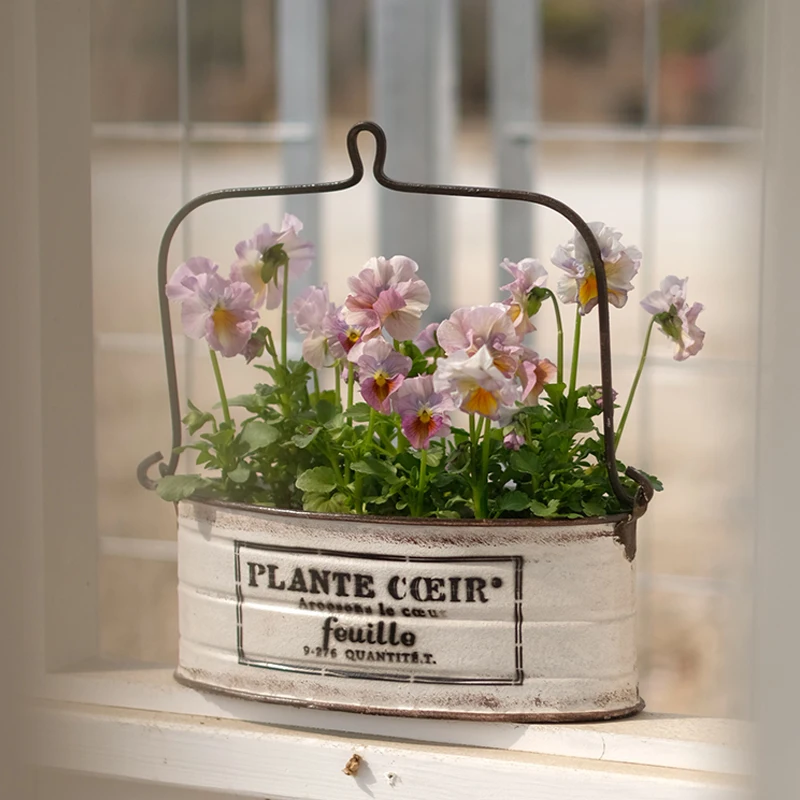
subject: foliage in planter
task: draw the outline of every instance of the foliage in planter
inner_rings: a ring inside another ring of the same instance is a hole
[[[194,452],[204,474],[167,476],[158,483],[159,495],[174,502],[192,495],[304,511],[443,518],[576,518],[621,512],[603,465],[603,436],[597,424],[604,400],[598,387],[578,384],[582,318],[598,303],[596,282],[587,249],[577,233],[551,259],[565,273],[555,293],[545,287],[547,273],[539,261],[502,262],[512,279],[504,302],[457,310],[448,320],[417,331],[431,296],[413,261],[401,256],[373,259],[349,282],[351,293],[338,309],[329,300],[327,287],[306,289],[289,307],[287,278],[310,265],[314,249],[300,239],[301,222],[287,214],[280,232],[263,225],[249,241],[241,242],[228,280],[209,259],[193,258],[177,269],[166,288],[169,298],[180,303],[186,335],[207,340],[220,396],[220,415],[191,404],[183,421],[193,441],[180,449]],[[686,281],[670,276],[641,303],[651,315],[640,362],[615,438],[619,444],[656,325],[676,344],[675,360],[683,360],[701,350],[705,334],[695,324],[702,305],[686,303]],[[591,223],[605,262],[611,304],[623,307],[642,259],[638,249],[621,245],[619,233],[599,223]],[[251,394],[227,398],[217,353],[229,358],[241,355],[264,377]],[[558,331],[557,361],[543,358],[524,344],[544,308],[552,306]],[[559,301],[576,304],[574,345],[567,377]],[[259,326],[258,307],[281,308],[280,351],[269,328]],[[302,361],[287,359],[289,316],[305,336]],[[242,422],[233,421],[230,407],[244,409]]]

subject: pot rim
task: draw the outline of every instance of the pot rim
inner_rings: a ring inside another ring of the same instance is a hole
[[[345,514],[301,511],[292,509],[282,509],[236,502],[213,498],[202,498],[190,497],[175,504],[189,503],[222,508],[227,510],[248,512],[261,516],[305,520],[344,522],[361,525],[370,525],[381,524],[420,527],[436,527],[499,528],[518,527],[533,528],[566,527],[615,524],[635,521],[631,513],[622,513],[610,515],[552,520],[539,518],[517,519],[447,519]]]

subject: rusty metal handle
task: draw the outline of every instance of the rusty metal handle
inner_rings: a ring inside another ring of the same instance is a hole
[[[168,225],[161,242],[158,263],[158,288],[172,427],[172,451],[168,462],[158,464],[161,476],[174,474],[179,457],[176,451],[182,440],[181,415],[169,304],[165,294],[169,249],[178,227],[191,212],[206,204],[225,199],[309,194],[334,192],[353,187],[364,177],[364,168],[357,141],[359,133],[368,132],[374,137],[377,146],[372,173],[379,184],[393,191],[418,194],[515,200],[536,204],[552,209],[570,222],[585,241],[591,257],[597,280],[602,392],[605,398],[612,398],[612,372],[608,291],[606,274],[598,242],[585,220],[566,204],[541,193],[467,186],[441,185],[401,182],[389,178],[384,171],[387,152],[386,134],[377,123],[365,121],[352,126],[347,135],[347,150],[353,170],[351,177],[338,181],[312,184],[238,188],[213,191],[196,197],[181,208]],[[641,516],[653,494],[652,484],[640,471],[628,467],[626,474],[639,485],[634,497],[621,484],[616,460],[613,404],[607,401],[603,406],[604,460],[613,492],[623,505],[631,507],[634,517]],[[142,461],[137,471],[139,481],[146,488],[155,489],[156,482],[148,477],[149,468],[163,461],[163,455],[158,451]]]

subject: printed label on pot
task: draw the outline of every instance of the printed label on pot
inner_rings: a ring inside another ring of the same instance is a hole
[[[235,544],[235,574],[237,598],[237,650],[240,664],[268,669],[366,679],[436,683],[518,684],[523,682],[522,623],[522,558],[517,556],[428,558],[264,546],[237,540]]]

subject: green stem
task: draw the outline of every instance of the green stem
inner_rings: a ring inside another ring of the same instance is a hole
[[[271,331],[267,329],[266,336],[267,341],[266,344],[267,350],[272,358],[273,364],[277,369],[279,363],[277,359],[277,354],[274,342]]]
[[[288,261],[284,268],[284,279],[283,288],[281,330],[281,362],[284,369],[287,364],[288,340],[288,288],[289,282]]]
[[[576,315],[574,336],[568,396],[570,400],[576,388],[580,347],[582,315],[580,313],[580,308],[576,308]]]
[[[420,456],[420,470],[417,497],[417,502],[415,512],[416,518],[421,516],[424,503],[424,494],[427,476],[427,449],[422,449]]]
[[[355,377],[355,371],[352,362],[348,362],[348,375],[347,398],[347,405],[348,409],[352,408],[353,404]]]
[[[335,373],[334,371],[335,378],[335,388],[334,386],[335,394],[335,401],[337,408],[341,407],[341,368],[339,363],[337,360],[335,367]]]
[[[545,289],[548,296],[552,299],[555,313],[557,328],[557,383],[563,383],[564,359],[564,339],[562,319],[558,300],[555,294],[550,289]]]
[[[491,440],[491,420],[487,417],[485,421],[485,425],[483,434],[482,455],[482,468],[481,479],[482,497],[483,515],[488,518],[488,480]]]
[[[319,377],[317,369],[313,369],[312,371],[314,391],[314,395],[315,403],[319,401],[320,395],[320,386]]]
[[[225,423],[232,426],[232,422],[229,409],[228,402],[224,386],[218,359],[215,350],[209,349],[210,356],[215,377],[219,394]]]
[[[374,409],[370,409],[370,418],[367,432],[360,451],[361,456],[373,449],[373,440],[376,417],[376,413]],[[362,496],[363,474],[358,472],[355,478],[355,510],[357,514],[363,514],[363,503]]]
[[[615,448],[618,447],[632,404],[642,374],[648,351],[651,336],[655,321],[655,317],[652,317],[646,334],[638,368],[634,378],[615,438]],[[611,398],[604,398],[602,402],[613,402]]]
[[[476,519],[483,519],[482,499],[482,495],[480,483],[480,477],[478,473],[478,459],[477,448],[480,432],[481,420],[476,425],[475,414],[470,414],[469,421],[471,468],[472,487],[473,497],[473,510]]]

